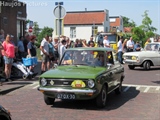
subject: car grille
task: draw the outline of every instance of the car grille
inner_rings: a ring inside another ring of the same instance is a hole
[[[67,86],[65,87],[70,86],[71,86],[72,82],[77,79],[47,79],[47,86]],[[87,80],[82,80],[86,85],[87,85]]]

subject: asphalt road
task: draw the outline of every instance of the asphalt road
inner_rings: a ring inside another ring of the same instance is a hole
[[[107,106],[102,109],[97,109],[92,101],[66,101],[56,100],[55,104],[47,106],[43,100],[43,94],[38,91],[37,92],[38,82],[37,78],[31,81],[24,81],[29,83],[25,85],[25,86],[15,90],[5,95],[0,95],[0,102],[5,108],[9,109],[12,115],[12,120],[160,120],[160,67],[155,67],[149,71],[145,71],[141,68],[137,68],[134,70],[129,70],[125,64],[125,78],[123,84],[123,91],[121,95],[116,95],[112,92],[108,97],[107,102]]]

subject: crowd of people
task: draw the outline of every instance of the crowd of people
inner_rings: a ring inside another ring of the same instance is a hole
[[[60,38],[55,36],[53,39],[52,36],[47,35],[46,34],[40,44],[41,58],[42,62],[41,67],[41,73],[43,73],[51,68],[53,68],[55,63],[56,65],[62,57],[62,56],[66,49],[76,47],[95,47],[94,37],[91,34],[90,40],[82,39],[76,39],[74,43],[69,37],[61,35]],[[5,38],[4,33],[3,29],[0,32],[0,37],[1,47],[0,45],[1,53],[1,58],[3,58],[4,64],[4,68],[6,79],[6,81],[10,80],[12,64],[15,58],[21,59],[27,57],[27,56],[32,57],[36,57],[37,53],[35,44],[36,36],[27,34],[26,32],[25,36],[20,36],[16,46],[13,40],[14,35],[7,34]],[[124,52],[128,52],[139,51],[141,50],[141,46],[139,42],[134,43],[131,36],[129,40],[125,39],[124,41],[122,36],[118,41],[117,46],[117,53],[118,59],[121,64],[123,64],[123,61],[122,56]],[[106,34],[103,38],[103,42],[100,46],[105,48],[109,47],[110,48],[111,47],[110,42],[107,35]],[[151,39],[147,39],[145,45],[149,43]],[[34,67],[35,66],[30,66],[30,70],[33,71]],[[153,42],[160,42],[160,38],[157,38],[159,39]]]

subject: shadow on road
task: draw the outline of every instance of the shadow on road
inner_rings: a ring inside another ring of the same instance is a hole
[[[160,81],[158,80],[156,81],[152,81],[153,83],[160,84]]]
[[[94,110],[98,110],[107,111],[111,110],[116,109],[122,106],[129,101],[135,98],[135,97],[141,92],[135,89],[137,88],[133,87],[130,87],[130,89],[128,91],[124,92],[121,93],[123,94],[117,95],[113,92],[112,93],[108,95],[107,104],[105,108],[100,108],[102,109],[97,108],[95,102],[94,104],[94,100],[81,100],[83,101],[78,100],[74,101],[70,100],[56,100],[53,106],[50,107],[57,108],[62,108],[73,109],[77,109]]]
[[[151,67],[150,70],[146,70],[142,68],[144,67],[136,67],[132,70],[141,71],[154,71],[158,70],[159,72],[160,68],[160,67]]]

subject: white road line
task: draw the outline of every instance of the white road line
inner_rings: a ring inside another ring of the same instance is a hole
[[[131,86],[127,86],[123,91],[124,92],[126,92],[130,87]]]
[[[38,88],[39,85],[36,86],[31,89],[35,89]]]
[[[138,87],[138,86],[143,87],[151,87],[155,88],[160,87],[160,86],[156,86],[144,85],[139,85],[127,84],[122,84],[123,86],[127,86]]]
[[[144,91],[144,93],[148,92],[148,91],[150,88],[151,87],[147,87]]]
[[[34,83],[29,86],[32,86],[36,84],[38,83],[36,82],[34,82]]]
[[[156,91],[159,91],[160,89],[160,87],[158,87],[157,86]]]
[[[136,89],[137,90],[139,90],[141,86],[137,86]]]

